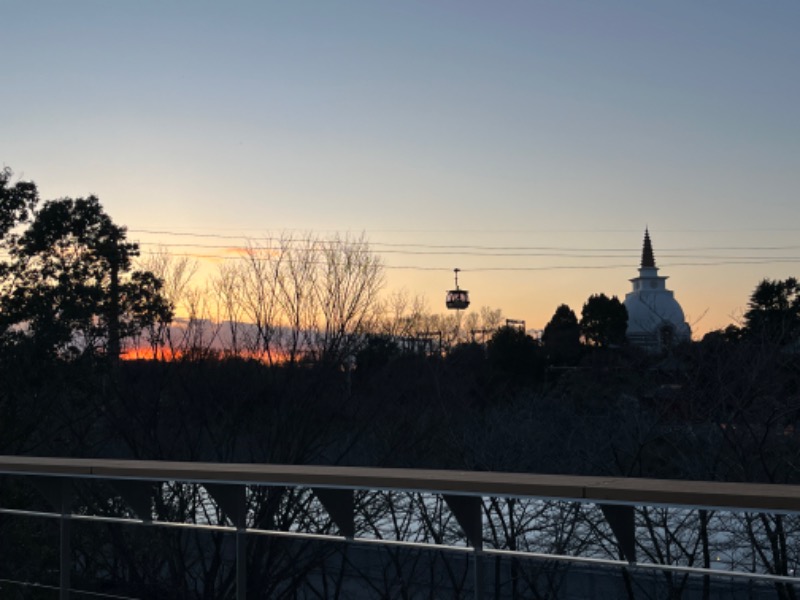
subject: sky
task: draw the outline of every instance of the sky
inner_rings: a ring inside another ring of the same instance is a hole
[[[740,319],[750,293],[761,279],[800,276],[800,3],[795,0],[602,0],[394,1],[361,0],[233,1],[2,0],[0,165],[38,184],[43,199],[97,195],[110,215],[146,253],[165,243],[173,252],[222,256],[222,247],[285,231],[325,236],[363,233],[386,264],[387,293],[401,289],[426,298],[431,311],[442,311],[455,266],[476,307],[489,306],[541,329],[561,302],[578,312],[591,293],[624,296],[637,272],[645,226],[649,227],[657,261],[697,336]]]

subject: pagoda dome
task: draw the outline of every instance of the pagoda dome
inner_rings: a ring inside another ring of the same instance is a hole
[[[659,351],[676,343],[691,340],[691,327],[686,323],[684,313],[680,305],[674,297],[674,293],[666,288],[666,276],[659,276],[648,230],[646,228],[639,272],[639,276],[630,280],[634,288],[625,296],[624,305],[628,312],[628,325],[626,335],[631,344],[643,347],[651,351]]]

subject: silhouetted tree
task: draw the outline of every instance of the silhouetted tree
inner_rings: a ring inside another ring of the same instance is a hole
[[[582,308],[580,326],[581,332],[586,343],[590,345],[604,347],[623,344],[625,340],[628,318],[627,310],[615,295],[611,299],[602,293],[597,295],[591,295]]]
[[[322,318],[318,343],[320,358],[330,363],[338,363],[357,349],[361,335],[372,329],[380,307],[378,295],[384,284],[384,272],[381,260],[371,249],[364,235],[357,237],[344,236],[318,242],[318,251],[322,264],[316,279],[316,291]]]
[[[27,222],[39,199],[36,185],[32,182],[19,181],[11,186],[10,181],[13,175],[9,168],[5,168],[0,171],[0,240],[3,240],[16,225]]]
[[[800,282],[792,277],[782,281],[766,279],[762,280],[751,295],[748,305],[749,309],[745,314],[745,326],[749,333],[764,340],[782,344],[796,340],[800,331]]]
[[[8,341],[29,341],[44,354],[85,353],[104,348],[109,356],[119,357],[121,340],[137,333],[154,321],[170,321],[173,309],[161,294],[161,281],[148,271],[132,271],[131,259],[138,254],[138,246],[127,241],[125,228],[117,226],[103,210],[97,197],[50,201],[33,214],[33,219],[25,231],[8,242],[11,260],[5,273],[0,300],[0,334]]]
[[[400,355],[400,349],[397,343],[391,336],[378,334],[370,334],[366,336],[362,347],[356,355],[356,363],[357,367],[360,372],[369,372],[379,369],[387,364],[391,360]]]
[[[747,331],[741,327],[731,324],[722,329],[715,330],[707,332],[702,339],[703,344],[718,344],[740,342]]]
[[[5,168],[0,171],[0,250],[4,254],[0,254],[0,294],[5,293],[10,283],[10,265],[5,261],[3,256],[16,238],[12,233],[15,227],[28,221],[33,210],[38,202],[38,191],[34,183],[21,181],[14,184],[9,184],[13,174],[9,168]]]
[[[544,329],[542,340],[548,356],[554,363],[573,362],[580,356],[580,329],[576,315],[569,306],[562,304],[556,310],[553,316]]]
[[[534,378],[539,366],[539,345],[531,336],[519,328],[504,326],[495,331],[487,345],[487,357],[490,365],[495,372],[516,381],[529,381]]]
[[[141,270],[150,272],[163,283],[161,293],[175,312],[187,315],[192,314],[192,299],[195,295],[192,281],[199,269],[199,263],[196,259],[185,256],[172,256],[166,248],[162,247],[137,261],[137,265]],[[145,333],[148,339],[153,358],[174,357],[179,343],[184,334],[189,333],[188,328],[173,331],[167,322],[157,322],[148,326]],[[253,349],[252,353],[257,355],[257,349]]]

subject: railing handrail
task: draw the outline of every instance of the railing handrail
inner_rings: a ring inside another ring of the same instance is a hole
[[[695,508],[717,508],[777,512],[800,512],[800,485],[675,480],[498,472],[340,466],[200,462],[16,456],[0,456],[0,474],[103,479],[117,479],[250,485],[327,487],[341,489],[393,490],[477,496],[550,498],[609,504],[685,506]]]

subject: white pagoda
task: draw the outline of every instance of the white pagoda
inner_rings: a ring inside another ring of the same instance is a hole
[[[675,299],[672,291],[666,288],[666,276],[659,277],[648,229],[646,228],[639,272],[639,276],[630,280],[634,288],[625,297],[624,304],[628,312],[628,323],[626,335],[630,343],[652,352],[658,352],[677,343],[691,339],[691,329],[685,319],[681,306]]]

